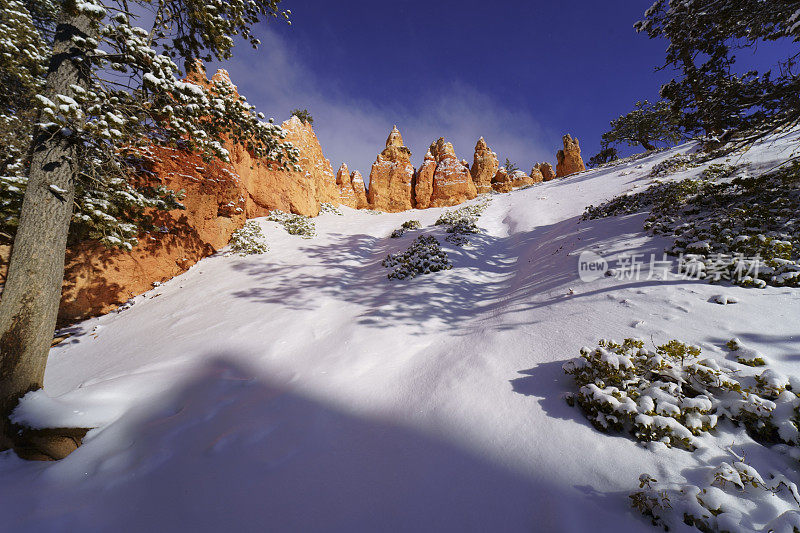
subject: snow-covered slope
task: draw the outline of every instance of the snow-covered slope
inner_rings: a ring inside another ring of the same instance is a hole
[[[0,513],[3,531],[654,531],[648,522],[630,509],[627,495],[646,471],[663,480],[683,480],[698,465],[727,453],[722,449],[685,450],[645,447],[624,436],[600,433],[561,398],[573,385],[560,366],[600,338],[640,337],[658,345],[675,338],[701,345],[706,355],[724,356],[723,344],[733,336],[768,354],[776,370],[800,376],[800,291],[787,288],[750,289],[714,286],[701,281],[603,278],[583,283],[578,276],[578,254],[589,249],[608,258],[622,252],[660,256],[667,242],[642,232],[644,214],[579,222],[585,207],[648,184],[650,168],[670,156],[693,148],[687,145],[613,168],[591,171],[503,195],[495,195],[478,223],[486,232],[471,238],[472,246],[457,248],[440,238],[454,269],[403,281],[389,280],[380,262],[389,253],[405,249],[420,231],[390,240],[391,231],[410,218],[422,221],[423,232],[443,237],[442,226],[432,226],[443,209],[381,214],[343,209],[344,215],[324,214],[316,220],[318,235],[310,240],[288,235],[277,223],[261,221],[270,246],[267,254],[243,257],[219,255],[201,261],[184,274],[137,298],[131,308],[79,324],[71,338],[51,350],[45,390],[67,407],[69,424],[98,425],[75,453],[59,463],[27,463],[6,452],[0,455]],[[762,170],[783,158],[794,138],[755,148],[743,157]],[[721,292],[739,299],[737,305],[718,305],[710,300]]]

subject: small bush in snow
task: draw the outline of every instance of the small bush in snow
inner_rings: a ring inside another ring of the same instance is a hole
[[[463,246],[469,243],[467,235],[477,234],[482,231],[477,225],[477,221],[480,216],[487,207],[490,201],[488,197],[485,199],[475,204],[443,212],[434,224],[447,226],[446,232],[448,233],[446,240],[451,243],[458,246]]]
[[[626,164],[629,164],[644,158],[651,156],[656,153],[662,152],[666,150],[665,148],[659,148],[655,150],[632,155],[627,157],[613,160],[606,163],[599,164],[591,167],[595,169],[605,169],[612,168]]]
[[[677,154],[669,158],[654,166],[651,170],[650,177],[661,177],[681,171],[690,169],[698,166],[697,156],[688,154]]]
[[[452,265],[446,254],[441,248],[436,238],[431,236],[420,235],[405,252],[390,255],[381,263],[385,267],[394,269],[388,275],[388,279],[403,279],[415,277],[419,274],[426,274],[452,268]]]
[[[487,208],[490,201],[489,197],[472,205],[466,206],[451,210],[445,211],[441,214],[435,223],[437,225],[453,225],[459,222],[476,222],[485,209]]]
[[[753,367],[766,366],[766,356],[760,352],[752,348],[747,347],[737,338],[732,338],[726,345],[732,354],[736,356],[736,361],[741,364]]]
[[[390,238],[398,238],[402,236],[406,231],[421,229],[421,223],[417,220],[410,220],[403,223],[400,228],[396,229],[391,233]]]
[[[741,171],[743,167],[727,164],[710,164],[700,175],[701,180],[716,181],[731,177]]]
[[[336,206],[330,203],[320,203],[320,213],[328,213],[340,216],[344,216],[340,209]]]
[[[702,532],[782,532],[791,533],[800,531],[800,493],[796,484],[781,472],[775,471],[764,477],[756,469],[734,454],[734,461],[729,462],[721,461],[718,465],[704,468],[703,476],[706,481],[699,484],[680,485],[661,483],[648,474],[642,474],[639,479],[639,490],[630,494],[631,506],[650,519],[653,525],[662,527],[666,530],[678,526],[681,522]],[[760,513],[752,513],[755,508]]]
[[[481,233],[481,229],[476,224],[474,220],[462,220],[448,226],[447,231],[448,234],[445,238],[447,241],[457,246],[463,246],[469,244],[468,235]]]
[[[266,219],[281,224],[288,233],[292,235],[298,235],[304,238],[312,238],[316,232],[314,221],[309,217],[301,215],[288,213],[279,210],[275,210],[270,212]]]
[[[712,296],[711,301],[720,305],[725,305],[734,304],[738,303],[738,299],[732,296],[723,294],[719,294]]]
[[[625,432],[642,441],[656,441],[690,450],[696,447],[694,436],[713,430],[722,416],[744,426],[753,438],[764,443],[783,443],[795,446],[800,442],[799,419],[800,398],[793,392],[788,379],[769,369],[757,374],[749,374],[711,359],[701,359],[701,349],[674,340],[651,351],[645,349],[643,341],[629,338],[620,344],[602,339],[595,349],[582,348],[580,357],[563,364],[564,371],[575,379],[578,391],[567,396],[568,403],[579,406],[590,421],[598,430]]]
[[[645,191],[616,198],[598,207],[589,206],[584,214],[584,219],[633,213],[649,209],[651,213],[643,226],[652,233],[672,236],[675,242],[666,252],[680,257],[679,271],[713,282],[728,281],[746,287],[785,286],[800,286],[800,202],[800,163],[785,169],[756,178],[738,177],[726,182],[687,179],[679,182],[656,183]]]
[[[251,220],[246,222],[244,226],[233,233],[229,244],[231,252],[241,255],[261,254],[267,252],[269,248],[265,241],[265,237],[258,222]]]

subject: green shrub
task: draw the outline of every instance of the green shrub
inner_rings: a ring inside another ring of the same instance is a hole
[[[650,177],[661,177],[681,171],[690,169],[698,166],[698,156],[691,154],[677,154],[669,158],[654,166],[651,170]]]
[[[701,349],[674,340],[651,351],[645,349],[643,341],[629,338],[620,344],[602,339],[594,350],[583,348],[580,357],[566,362],[562,369],[576,380],[577,392],[567,395],[568,403],[579,406],[593,425],[601,431],[627,432],[639,441],[656,441],[690,450],[695,448],[694,436],[713,430],[722,416],[744,426],[755,439],[769,443],[780,442],[794,446],[800,442],[798,410],[800,399],[792,392],[787,379],[768,369],[759,374],[748,375],[737,369],[724,366],[712,359],[700,359]]]
[[[700,175],[701,180],[716,181],[731,177],[742,170],[742,165],[716,164],[710,164]]]
[[[311,125],[313,125],[314,120],[310,112],[306,109],[295,109],[290,112],[290,115],[298,117],[302,122]]]
[[[330,203],[320,203],[320,213],[328,213],[333,214],[339,216],[343,216],[342,211],[336,206]]]
[[[242,228],[234,232],[229,243],[230,251],[243,256],[246,255],[266,253],[269,248],[265,241],[265,237],[258,222],[254,220],[248,220]]]
[[[731,352],[736,356],[736,361],[741,364],[753,367],[766,366],[766,356],[757,350],[747,347],[737,338],[732,338],[726,345]]]
[[[279,210],[275,210],[270,212],[266,219],[281,224],[287,232],[292,235],[298,235],[304,238],[312,238],[316,233],[314,220],[309,217],[297,214],[286,213]]]
[[[419,235],[407,250],[401,253],[388,255],[381,265],[385,267],[394,269],[388,275],[388,279],[400,279],[413,278],[420,274],[426,274],[452,268],[452,264],[434,236]]]
[[[596,428],[602,431],[626,432],[641,442],[655,441],[693,451],[699,443],[695,437],[729,430],[730,426],[721,426],[717,423],[725,417],[735,425],[744,427],[765,453],[781,453],[800,460],[800,399],[788,379],[772,370],[744,369],[703,357],[700,348],[674,340],[652,350],[645,349],[643,340],[627,338],[621,344],[601,339],[595,349],[582,348],[580,357],[566,362],[562,369],[574,378],[578,392],[566,395],[568,403],[579,407]],[[800,490],[786,475],[795,473],[792,467],[762,475],[732,450],[730,434],[718,438],[718,447],[726,447],[735,460],[729,463],[715,457],[708,467],[708,453],[700,459],[702,472],[690,478],[708,480],[697,485],[661,483],[647,472],[639,477],[639,489],[629,494],[630,505],[656,525],[668,530],[683,523],[704,532],[763,531],[800,531]],[[726,344],[731,353],[764,358],[762,354],[748,348],[735,337]],[[703,446],[717,449],[706,440]]]
[[[458,246],[463,246],[469,243],[467,235],[482,233],[482,231],[477,225],[478,219],[488,206],[491,200],[487,197],[482,200],[472,205],[466,206],[456,209],[443,212],[434,224],[447,226],[446,231],[448,234],[446,240],[451,243]]]
[[[800,286],[800,201],[800,163],[757,178],[738,177],[726,182],[687,179],[677,182],[656,183],[645,191],[615,198],[600,206],[588,206],[582,218],[589,219],[634,213],[649,209],[650,214],[643,227],[654,234],[671,236],[675,240],[667,252],[680,258],[678,271],[713,282],[728,281],[745,287],[786,286]],[[729,173],[728,167],[710,171],[717,180],[720,172]]]
[[[403,223],[400,228],[396,229],[391,233],[390,238],[398,238],[402,236],[406,231],[421,229],[421,223],[417,220],[410,220]]]
[[[735,460],[730,463],[722,461],[716,466],[704,467],[701,477],[709,481],[679,486],[662,484],[648,474],[642,474],[639,478],[641,490],[632,492],[629,496],[632,507],[651,520],[652,524],[668,530],[681,522],[704,533],[740,532],[800,532],[800,497],[797,485],[781,472],[772,472],[765,477],[743,459],[731,452]],[[755,521],[763,523],[763,527],[755,526]],[[759,513],[753,513],[753,509],[760,509]]]

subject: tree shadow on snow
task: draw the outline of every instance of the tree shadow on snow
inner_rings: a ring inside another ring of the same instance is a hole
[[[426,228],[420,232],[410,232],[398,239],[376,237],[363,234],[349,235],[338,234],[328,235],[326,245],[307,245],[299,249],[308,259],[299,265],[250,261],[233,266],[254,278],[253,287],[235,292],[235,296],[267,304],[277,304],[300,310],[316,309],[321,296],[359,305],[366,309],[357,318],[358,323],[386,329],[401,324],[416,326],[435,319],[438,329],[445,328],[453,335],[466,334],[471,328],[471,320],[477,317],[505,317],[492,327],[507,329],[532,322],[525,312],[535,309],[555,305],[565,300],[633,287],[657,286],[666,282],[653,279],[601,288],[587,293],[570,295],[566,288],[571,285],[578,286],[578,255],[580,251],[596,248],[603,250],[619,249],[632,236],[642,236],[641,215],[598,220],[582,221],[578,217],[501,237],[482,234],[469,236],[470,246],[462,248],[447,243],[441,227]],[[452,262],[454,269],[405,280],[389,280],[381,262],[388,254],[403,251],[421,233],[436,235]],[[662,252],[658,240],[636,252]],[[508,319],[509,313],[518,318]]]
[[[437,435],[376,417],[350,413],[291,391],[285,383],[273,383],[241,365],[237,354],[221,354],[190,375],[182,385],[91,434],[84,445],[65,460],[47,465],[26,463],[5,456],[0,465],[8,474],[8,461],[13,462],[15,482],[0,486],[0,499],[11,513],[2,520],[15,531],[39,531],[60,528],[90,531],[205,530],[270,531],[414,531],[563,530],[563,516],[574,504],[557,485],[516,473]],[[46,502],[47,513],[36,512],[41,502]]]

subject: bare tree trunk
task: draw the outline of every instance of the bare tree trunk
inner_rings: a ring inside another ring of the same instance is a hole
[[[704,107],[706,103],[703,93],[702,88],[698,86],[694,79],[697,75],[697,69],[689,52],[684,50],[680,56],[683,63],[683,72],[688,82],[691,91],[695,99],[695,104],[698,110],[701,124],[707,135],[714,135],[720,132],[712,124]]]
[[[639,140],[639,142],[646,150],[651,151],[655,150],[657,148],[650,141],[646,140]]]
[[[11,424],[7,417],[24,394],[42,387],[46,363],[55,327],[63,279],[66,244],[73,204],[79,143],[72,132],[64,130],[53,135],[40,129],[34,137],[28,181],[0,306],[0,449],[12,447],[18,449],[30,444],[21,442],[20,428]],[[74,6],[72,12],[62,11],[56,31],[54,46],[43,95],[56,102],[58,94],[74,96],[71,85],[87,86],[88,66],[81,62],[84,53],[70,43],[73,36],[90,37],[92,32],[92,21],[85,15],[74,11]]]

